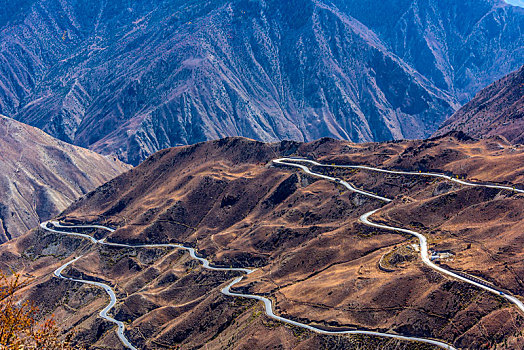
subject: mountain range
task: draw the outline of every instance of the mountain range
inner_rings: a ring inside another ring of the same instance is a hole
[[[0,285],[17,273],[22,287],[0,301],[13,300],[14,309],[34,302],[36,321],[55,318],[57,337],[85,349],[333,349],[523,349],[524,226],[524,9],[501,0],[283,0],[92,0],[0,0]]]
[[[86,3],[67,0],[17,0],[4,3],[0,32],[0,112],[41,129],[62,140],[106,154],[116,154],[120,159],[135,165],[157,150],[232,135],[240,135],[266,141],[289,139],[304,141],[328,136],[357,142],[426,137],[432,134],[442,122],[481,88],[519,67],[522,61],[524,10],[499,0],[454,1],[450,0],[342,1],[304,0],[276,1],[272,0],[162,1],[93,1]]]

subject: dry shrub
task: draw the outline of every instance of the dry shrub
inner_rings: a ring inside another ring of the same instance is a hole
[[[23,281],[20,275],[15,273],[9,276],[0,271],[0,350],[23,349],[56,350],[60,350],[81,349],[77,346],[74,346],[71,342],[72,335],[71,333],[65,338],[61,337],[61,333],[53,317],[42,322],[37,322],[36,317],[38,308],[28,301],[20,300],[15,293],[27,285],[27,281]]]

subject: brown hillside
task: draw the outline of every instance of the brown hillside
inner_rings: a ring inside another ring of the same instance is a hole
[[[121,242],[177,242],[193,246],[218,265],[259,267],[236,289],[269,296],[275,301],[277,314],[325,327],[339,328],[356,327],[445,340],[460,348],[485,349],[497,347],[522,348],[523,318],[511,304],[467,284],[447,278],[425,267],[411,247],[412,237],[371,229],[358,222],[358,217],[369,210],[384,206],[374,218],[405,227],[412,227],[427,235],[432,248],[449,251],[454,258],[440,262],[454,269],[473,273],[517,295],[524,295],[521,239],[523,197],[506,191],[470,188],[420,176],[389,175],[362,170],[318,169],[347,179],[358,186],[395,199],[388,205],[344,190],[334,183],[313,178],[294,169],[271,166],[270,160],[283,155],[308,156],[329,163],[370,165],[387,168],[448,172],[480,181],[524,184],[524,148],[493,138],[474,142],[459,134],[423,141],[356,144],[326,139],[306,144],[290,142],[267,144],[240,138],[231,138],[158,152],[139,166],[105,184],[73,204],[59,217],[66,222],[100,223],[119,228],[106,239]],[[356,348],[359,337],[323,337],[275,323],[264,317],[259,303],[220,295],[220,290],[235,274],[207,271],[182,252],[165,249],[126,249],[95,246],[84,240],[36,230],[0,248],[0,262],[35,278],[25,293],[67,322],[63,329],[78,328],[77,340],[99,348],[120,346],[111,325],[96,316],[107,300],[102,290],[50,277],[52,272],[70,256],[85,256],[66,271],[68,275],[101,279],[112,285],[119,295],[115,318],[128,322],[129,338],[142,349],[159,349],[168,347],[223,349],[269,348],[286,344],[285,348]],[[385,344],[383,339],[364,339],[364,348],[374,349]]]

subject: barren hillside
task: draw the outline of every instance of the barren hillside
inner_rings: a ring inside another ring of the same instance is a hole
[[[427,236],[430,248],[450,255],[437,262],[454,270],[475,275],[516,296],[524,295],[521,238],[523,196],[510,191],[470,187],[420,175],[394,175],[362,170],[318,167],[314,170],[349,180],[356,186],[393,199],[389,204],[350,192],[337,183],[312,177],[292,167],[273,167],[270,160],[282,156],[298,156],[316,159],[326,164],[362,164],[381,168],[448,173],[477,182],[511,183],[522,189],[524,148],[507,144],[501,139],[472,140],[459,133],[425,141],[356,144],[325,139],[306,144],[287,142],[268,144],[240,138],[231,138],[160,151],[137,167],[89,193],[59,216],[64,223],[101,223],[118,229],[109,235],[104,231],[82,231],[114,243],[181,243],[192,246],[216,265],[258,268],[234,288],[238,291],[267,296],[274,301],[276,314],[328,329],[368,329],[410,336],[439,339],[464,349],[522,348],[523,317],[512,303],[468,284],[443,276],[421,263],[413,237],[371,228],[358,221],[360,215],[375,208],[381,208],[373,220],[417,230]],[[52,277],[53,270],[75,256],[83,256],[63,273],[78,278],[102,281],[112,286],[118,296],[114,317],[125,322],[129,340],[142,349],[179,348],[243,349],[287,344],[285,348],[370,348],[403,346],[420,348],[420,344],[356,336],[326,337],[275,322],[265,317],[260,303],[221,295],[220,291],[237,274],[208,271],[182,251],[165,248],[119,248],[93,244],[87,240],[41,230],[36,230],[0,248],[0,262],[34,278],[25,293],[64,321],[63,330],[78,329],[77,340],[97,348],[121,346],[112,326],[96,316],[108,301],[102,289]]]
[[[87,3],[69,0],[16,0],[4,4],[0,24],[0,112],[42,129],[59,139],[106,154],[115,154],[128,163],[137,165],[149,155],[164,148],[232,136],[243,136],[268,142],[285,139],[309,141],[325,136],[360,142],[426,137],[432,134],[446,118],[482,88],[522,65],[524,9],[507,5],[501,0],[404,0],[392,1],[232,0],[92,1]]]
[[[0,115],[0,190],[1,194],[0,203],[0,243],[16,237],[37,226],[41,221],[49,219],[63,210],[79,197],[125,171],[131,167],[111,157],[106,157],[89,150],[67,144],[52,137],[38,129]]]
[[[434,135],[442,135],[453,130],[459,130],[473,137],[477,138],[496,135],[504,136],[508,140],[515,143],[524,143],[524,65],[521,68],[487,87],[480,92],[468,103],[464,106],[445,122]]]

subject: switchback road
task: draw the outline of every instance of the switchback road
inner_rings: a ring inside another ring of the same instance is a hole
[[[334,181],[341,184],[352,191],[389,203],[391,199],[375,195],[368,192],[356,189],[345,181],[314,172],[305,166],[294,162],[303,162],[323,167],[346,168],[362,169],[379,172],[386,173],[406,175],[414,175],[427,176],[441,178],[467,186],[473,186],[500,189],[524,194],[524,190],[502,185],[484,184],[469,182],[454,178],[450,176],[437,173],[423,172],[412,172],[388,170],[365,166],[343,165],[326,165],[310,160],[298,158],[281,158],[273,161],[274,163],[282,165],[300,168],[310,175]],[[424,264],[441,273],[470,284],[500,296],[517,306],[518,309],[524,312],[524,305],[519,299],[500,290],[485,284],[479,283],[477,279],[468,278],[466,275],[461,275],[437,265],[430,260],[429,255],[427,241],[425,236],[415,231],[372,222],[368,218],[381,208],[378,208],[362,215],[360,221],[369,226],[397,232],[407,233],[414,236],[419,239],[420,252],[421,258]]]
[[[349,190],[387,203],[391,202],[391,199],[366,191],[357,188],[342,179],[328,176],[314,172],[306,166],[298,163],[306,163],[317,166],[326,167],[361,169],[392,174],[430,176],[441,178],[467,186],[479,186],[524,193],[524,190],[502,185],[484,184],[473,183],[454,178],[450,176],[436,173],[396,171],[357,165],[327,165],[311,160],[296,158],[280,158],[272,161],[276,164],[298,168],[310,175],[341,184]],[[329,331],[279,316],[274,314],[271,300],[262,296],[232,292],[231,288],[242,280],[245,276],[239,276],[221,290],[223,294],[234,297],[240,297],[258,300],[264,303],[266,315],[278,321],[289,324],[323,334],[337,335],[350,334],[363,334],[412,341],[417,341],[438,346],[445,349],[455,349],[450,345],[437,340],[363,330]],[[86,225],[64,226],[55,221],[45,222],[40,225],[43,229],[56,233],[69,235],[87,239],[93,243],[116,247],[131,248],[170,248],[187,250],[192,258],[198,260],[204,268],[217,271],[239,272],[248,275],[256,270],[245,268],[231,268],[212,266],[208,260],[197,255],[193,248],[177,244],[148,244],[136,245],[107,242],[105,238],[98,240],[90,235],[59,230],[61,228],[91,228],[102,229],[113,233],[114,229],[100,225]],[[501,296],[517,306],[524,313],[524,304],[517,298],[487,285],[478,282],[465,276],[443,268],[433,263],[429,258],[427,240],[424,235],[412,230],[390,226],[369,221],[370,216],[377,212],[380,208],[371,211],[361,216],[360,221],[366,225],[387,230],[409,234],[415,236],[419,241],[421,258],[424,264],[437,271],[450,277],[457,279]],[[133,350],[137,350],[126,337],[124,323],[115,319],[108,315],[110,311],[116,304],[117,300],[113,289],[108,285],[103,283],[66,277],[62,273],[66,268],[82,257],[77,257],[61,266],[53,273],[56,277],[93,285],[103,288],[110,297],[110,302],[100,313],[101,317],[117,325],[117,333],[124,346]],[[49,223],[53,227],[48,227]]]
[[[220,291],[227,296],[255,299],[262,301],[265,307],[265,312],[267,316],[281,322],[289,324],[323,334],[335,335],[354,334],[362,334],[396,339],[410,341],[417,341],[438,346],[445,349],[454,350],[452,346],[438,340],[405,336],[394,334],[363,330],[331,331],[322,329],[303,323],[279,316],[274,314],[271,300],[262,296],[232,292],[231,288],[245,277],[240,275]],[[56,221],[48,221],[40,224],[41,228],[51,232],[84,238],[96,244],[100,244],[113,247],[132,248],[170,248],[187,250],[192,258],[198,260],[204,268],[211,270],[218,271],[238,272],[248,275],[255,271],[254,269],[242,268],[231,268],[212,266],[207,259],[198,256],[193,248],[177,244],[150,244],[136,245],[107,242],[105,238],[98,240],[89,235],[65,231],[58,229],[85,228],[93,228],[104,229],[113,233],[114,229],[99,225],[95,225],[65,226]],[[117,325],[117,333],[124,346],[133,350],[138,350],[127,338],[125,334],[125,327],[124,323],[115,319],[108,315],[108,312],[115,306],[117,301],[115,291],[108,285],[103,283],[67,277],[62,274],[64,270],[82,257],[82,255],[60,266],[54,273],[56,277],[73,281],[97,286],[103,288],[110,297],[110,302],[99,314],[102,318]]]

